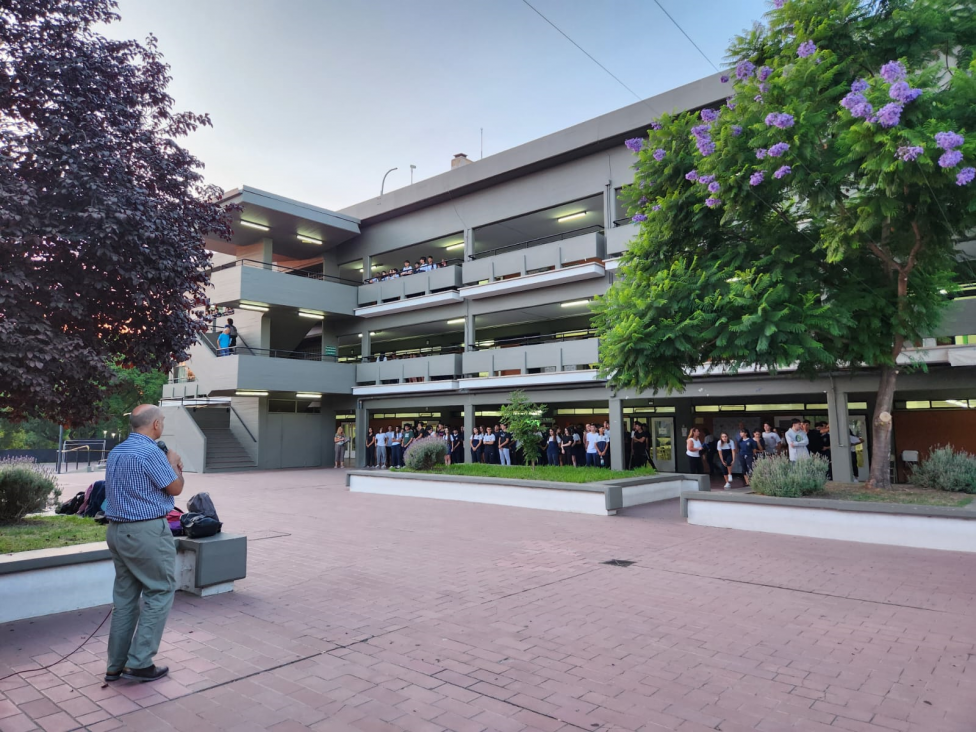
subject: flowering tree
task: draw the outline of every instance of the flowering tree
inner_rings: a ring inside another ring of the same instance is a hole
[[[205,323],[190,311],[206,303],[205,236],[229,237],[229,216],[219,202],[220,191],[204,185],[200,162],[178,144],[178,140],[210,120],[204,115],[174,112],[167,90],[169,73],[151,38],[147,44],[108,40],[95,29],[116,20],[114,0],[4,0],[0,5],[0,415],[17,420],[38,416],[71,426],[93,421],[108,387],[116,380],[113,364],[146,372],[165,371],[182,359]]]
[[[603,371],[615,385],[641,389],[680,390],[703,360],[733,371],[753,364],[773,371],[794,364],[802,374],[863,364],[880,370],[880,385],[873,421],[873,485],[889,486],[891,413],[900,354],[938,325],[958,268],[956,243],[976,226],[976,136],[976,96],[976,22],[968,4],[949,0],[890,0],[873,6],[860,0],[775,0],[767,22],[732,42],[729,98],[720,108],[660,117],[645,137],[626,142],[637,155],[636,178],[626,192],[640,232],[625,257],[622,275],[595,307]]]

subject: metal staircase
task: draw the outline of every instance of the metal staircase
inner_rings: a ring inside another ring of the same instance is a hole
[[[201,427],[207,439],[206,466],[206,472],[225,472],[255,469],[257,466],[251,457],[229,427]]]

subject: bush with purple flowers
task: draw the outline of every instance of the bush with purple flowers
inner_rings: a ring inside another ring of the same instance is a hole
[[[888,128],[893,127],[899,124],[901,115],[904,107],[898,103],[893,102],[886,105],[877,112],[877,121],[884,127]]]
[[[761,170],[759,170],[751,174],[749,181],[751,186],[756,186],[761,184],[764,180],[765,172]]]
[[[790,148],[790,144],[783,142],[779,142],[769,148],[768,153],[769,157],[780,157],[786,153]]]
[[[817,51],[817,47],[812,40],[808,40],[802,43],[801,43],[797,50],[797,56],[804,58],[811,56]]]
[[[642,150],[644,142],[643,138],[632,138],[625,141],[625,146],[634,153],[638,153]]]
[[[710,197],[706,199],[705,204],[710,208],[714,208],[722,204],[722,200],[716,197]]]
[[[781,179],[786,176],[790,174],[792,171],[791,167],[784,165],[776,170],[774,173],[774,178]]]
[[[963,153],[958,150],[949,150],[939,157],[938,164],[943,169],[953,168],[959,165],[963,159]]]
[[[767,115],[765,119],[765,124],[768,126],[774,126],[783,129],[791,127],[794,125],[794,118],[791,114],[774,112]]]
[[[881,67],[879,74],[882,78],[890,84],[893,84],[906,78],[907,74],[905,66],[900,61],[889,61]]]
[[[656,148],[652,155],[655,160],[660,162],[664,159],[666,155],[666,151],[661,148]]]
[[[959,186],[967,185],[973,181],[976,176],[976,168],[970,167],[966,167],[959,172],[956,178],[956,184]]]
[[[942,150],[949,151],[953,150],[963,145],[965,141],[964,137],[956,132],[950,131],[943,131],[935,134],[936,145]]]
[[[902,161],[909,162],[913,162],[924,152],[924,148],[920,146],[903,146],[898,148],[897,155]]]

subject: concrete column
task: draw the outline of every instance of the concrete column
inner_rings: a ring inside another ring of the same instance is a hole
[[[828,417],[830,428],[830,448],[833,480],[840,482],[853,482],[853,475],[850,448],[850,433],[848,419],[847,393],[835,383],[826,392],[828,408]]]
[[[470,260],[474,253],[474,246],[475,242],[474,237],[474,230],[471,228],[465,228],[463,233],[464,239],[464,253],[463,257],[464,261],[470,261]]]
[[[370,279],[372,270],[371,267],[371,255],[364,255],[363,260],[363,270],[362,277],[363,281]]]
[[[334,348],[337,355],[338,351],[338,336],[327,327],[325,319],[322,323],[321,350],[321,353],[324,357],[328,348]]]
[[[368,413],[364,406],[362,406],[363,402],[359,401],[355,410],[356,420],[356,459],[355,463],[357,468],[364,468],[366,464],[366,436],[369,424],[368,419]]]
[[[687,473],[690,469],[690,463],[685,446],[690,431],[695,425],[695,414],[691,400],[683,400],[675,403],[675,434],[674,438],[676,471]]]
[[[618,398],[611,398],[609,402],[610,446],[611,465],[614,470],[624,469],[626,465],[625,455],[624,426],[622,400]]]
[[[334,249],[323,253],[323,263],[322,274],[330,277],[339,277],[339,267]]]
[[[468,397],[464,402],[463,407],[463,427],[465,442],[464,454],[465,456],[465,462],[472,462],[473,458],[470,451],[470,439],[474,429],[475,423],[475,407],[472,398]]]
[[[608,181],[603,194],[605,225],[604,223],[605,230],[611,228],[616,217],[615,212],[615,198],[612,181]]]
[[[324,398],[321,409],[322,425],[322,454],[321,465],[325,467],[330,467],[334,465],[335,461],[335,446],[334,439],[338,426],[336,418],[337,413],[335,409],[327,408]]]
[[[265,313],[261,315],[260,330],[260,340],[257,347],[264,349],[271,349],[271,317],[270,313]]]
[[[364,360],[371,356],[371,341],[370,332],[368,327],[362,332],[361,345],[361,358]]]
[[[475,350],[474,347],[476,338],[475,323],[475,315],[469,312],[465,317],[464,339],[465,347],[465,351],[469,352]]]
[[[259,243],[262,245],[256,254],[257,259],[262,262],[270,264],[273,260],[273,242],[271,238],[264,238]]]

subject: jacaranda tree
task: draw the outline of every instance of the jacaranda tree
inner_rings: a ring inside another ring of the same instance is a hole
[[[229,217],[219,203],[220,191],[204,185],[201,163],[176,142],[210,120],[206,115],[174,112],[166,89],[171,78],[154,42],[112,41],[95,32],[98,25],[118,21],[113,0],[4,0],[0,5],[0,413],[11,419],[38,417],[69,425],[92,421],[101,397],[114,379],[112,364],[144,371],[165,371],[185,356],[203,323],[190,312],[205,303],[205,235],[230,236]]]
[[[958,270],[956,245],[976,228],[976,62],[976,21],[970,4],[952,0],[776,0],[763,25],[732,41],[729,98],[717,108],[660,117],[644,137],[626,142],[637,155],[636,178],[626,193],[639,233],[625,257],[621,276],[595,306],[603,372],[618,386],[649,390],[681,390],[689,381],[689,373],[704,362],[734,371],[753,364],[773,371],[795,365],[801,374],[863,366],[879,370],[880,382],[873,422],[872,484],[888,487],[892,406],[900,355],[938,325]]]

